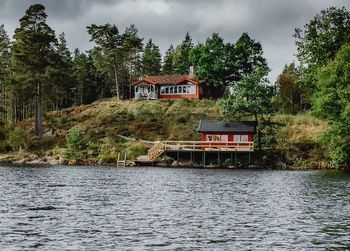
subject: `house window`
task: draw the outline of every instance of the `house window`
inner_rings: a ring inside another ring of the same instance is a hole
[[[234,135],[234,141],[237,142],[247,142],[248,140],[248,135]]]
[[[179,94],[182,94],[182,86],[180,86],[178,87],[179,91]]]
[[[161,87],[160,91],[163,95],[165,92],[165,88],[163,87]]]
[[[176,93],[178,93],[178,89],[176,85],[174,88],[174,93],[178,94]]]
[[[174,93],[174,88],[172,87],[170,87],[170,92],[168,93],[172,93],[170,94]]]
[[[169,88],[167,87],[165,87],[165,93],[169,93]]]

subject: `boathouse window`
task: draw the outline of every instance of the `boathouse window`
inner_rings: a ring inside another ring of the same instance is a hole
[[[243,141],[248,141],[248,135],[234,135],[234,139],[235,143],[237,140],[238,142]]]
[[[228,141],[228,135],[207,135],[206,138],[207,141]]]
[[[248,135],[241,135],[241,141],[248,141]]]

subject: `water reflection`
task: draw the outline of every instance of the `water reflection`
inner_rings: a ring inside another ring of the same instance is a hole
[[[190,169],[135,168],[71,167],[24,168],[16,167],[0,167],[0,236],[0,246],[5,249],[95,249],[187,250],[207,248],[237,250],[248,249],[291,249],[334,248],[347,249],[350,244],[350,213],[349,200],[350,176],[341,172],[312,171],[308,172]]]

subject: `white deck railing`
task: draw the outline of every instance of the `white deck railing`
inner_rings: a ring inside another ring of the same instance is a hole
[[[254,151],[254,142],[250,141],[238,141],[234,142],[230,141],[162,141],[162,145],[164,146],[165,151],[209,151],[242,152],[250,152]]]

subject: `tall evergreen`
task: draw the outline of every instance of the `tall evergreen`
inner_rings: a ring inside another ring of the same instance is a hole
[[[94,47],[93,52],[94,61],[96,66],[100,71],[104,72],[113,78],[114,82],[114,94],[118,99],[122,99],[122,88],[121,84],[119,80],[119,72],[122,50],[122,37],[119,33],[118,26],[109,24],[100,25],[93,24],[87,27],[88,32],[91,36],[91,41],[95,42],[96,46]]]
[[[72,68],[75,81],[74,90],[74,96],[72,100],[73,104],[79,105],[91,103],[96,100],[103,97],[102,94],[103,94],[104,84],[103,80],[98,77],[99,76],[93,62],[92,58],[88,55],[79,51],[79,49],[75,49],[74,53],[73,64]]]
[[[165,54],[164,61],[162,69],[163,74],[173,74],[174,72],[174,57],[175,51],[173,46],[172,43],[168,49]]]
[[[132,93],[132,81],[138,79],[141,75],[141,53],[143,46],[143,42],[142,44],[143,39],[138,36],[138,29],[133,25],[128,26],[122,36],[123,42],[123,46],[124,64],[127,69],[128,79],[127,83],[124,85],[127,89],[128,94],[127,96],[131,99]]]
[[[261,44],[250,37],[247,33],[243,33],[240,37],[235,44],[234,49],[234,59],[230,61],[234,63],[233,68],[234,73],[231,80],[235,82],[241,81],[243,78],[252,73],[257,69],[262,68],[269,71],[266,59],[263,56],[263,50]]]
[[[142,58],[142,71],[143,75],[159,75],[161,72],[161,54],[158,47],[153,42],[150,38],[146,45],[144,51]]]
[[[6,85],[6,80],[7,82],[9,76],[10,58],[10,41],[6,31],[5,31],[3,23],[1,26],[0,24],[0,123],[6,121],[6,106],[7,106],[6,102],[7,98]]]
[[[57,89],[55,93],[59,95],[56,99],[59,103],[56,104],[56,109],[65,107],[73,105],[71,94],[72,96],[72,89],[74,88],[73,67],[72,57],[71,53],[68,48],[64,33],[61,33],[58,38],[57,55],[56,73],[55,78],[56,76],[56,82],[59,82],[60,84],[55,86]]]
[[[43,107],[42,103],[44,95],[49,95],[52,91],[52,83],[50,79],[52,71],[55,67],[56,59],[55,47],[57,42],[54,31],[47,25],[46,20],[47,16],[45,12],[45,7],[40,4],[36,4],[29,7],[24,15],[20,20],[20,27],[15,30],[14,37],[15,41],[12,47],[12,66],[14,81],[13,83],[19,87],[22,91],[23,98],[33,99],[34,117],[35,123],[34,130],[36,135],[42,136],[43,132],[42,119]]]
[[[187,31],[185,38],[179,46],[177,47],[176,52],[174,58],[174,72],[177,74],[188,74],[189,72],[190,63],[189,58],[190,51],[192,50],[194,46],[191,38],[188,32]]]

